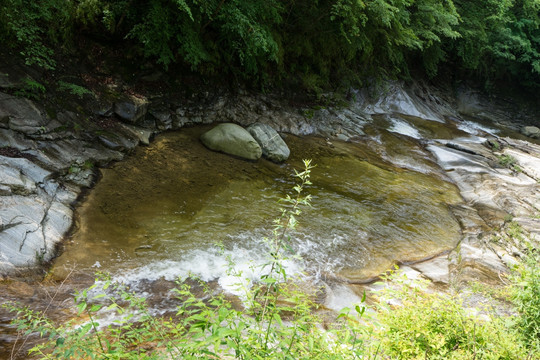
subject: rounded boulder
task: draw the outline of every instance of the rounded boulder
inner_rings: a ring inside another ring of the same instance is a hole
[[[202,135],[200,139],[205,146],[212,150],[221,152],[250,160],[258,160],[262,155],[262,150],[256,140],[251,136],[249,132],[240,126],[232,123],[223,123],[225,124],[220,124]]]

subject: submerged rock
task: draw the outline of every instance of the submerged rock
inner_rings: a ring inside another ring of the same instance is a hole
[[[224,124],[220,124],[211,130],[203,134],[200,138],[204,145],[210,149],[250,160],[258,160],[262,155],[262,149],[256,141],[247,130],[238,125],[230,123],[226,123]]]
[[[287,145],[278,133],[273,128],[268,125],[259,123],[256,123],[249,126],[247,129],[252,136],[258,142],[262,149],[262,155],[266,158],[274,162],[278,163],[286,161],[290,155],[290,151]]]

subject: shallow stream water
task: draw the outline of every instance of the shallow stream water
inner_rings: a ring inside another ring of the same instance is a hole
[[[312,206],[304,209],[295,232],[291,234],[291,251],[298,255],[287,262],[287,273],[299,275],[310,284],[326,289],[319,301],[329,309],[337,309],[361,300],[350,285],[368,282],[397,263],[414,263],[452,249],[461,238],[460,227],[450,208],[463,201],[456,186],[450,183],[425,146],[425,139],[475,138],[477,124],[462,123],[445,125],[412,117],[379,115],[364,128],[365,136],[346,142],[315,137],[284,136],[292,157],[284,164],[278,165],[265,160],[250,162],[208,150],[199,141],[200,135],[211,127],[194,127],[160,135],[148,147],[140,147],[125,160],[100,170],[102,177],[77,208],[77,225],[43,283],[33,287],[20,283],[4,286],[3,301],[14,299],[36,308],[53,310],[52,317],[61,321],[73,316],[72,294],[74,289],[89,286],[97,271],[109,272],[115,280],[124,282],[150,300],[152,306],[161,312],[175,308],[169,292],[176,278],[193,274],[210,283],[213,288],[234,294],[238,280],[227,271],[231,266],[245,278],[256,281],[261,275],[258,265],[266,263],[269,257],[264,238],[272,235],[273,220],[280,215],[279,199],[291,193],[295,183],[294,169],[302,170],[302,159],[311,159],[316,166],[312,171],[311,184],[304,189],[312,198]],[[18,339],[7,315],[0,313],[0,354],[9,354]],[[32,342],[23,345],[19,342],[15,347],[21,357]]]
[[[379,140],[386,150],[384,156],[404,157],[409,166],[416,166],[417,172],[396,166],[379,154],[373,144],[332,142],[316,137],[301,138],[289,135],[286,139],[293,155],[286,164],[278,165],[266,161],[250,162],[207,150],[198,141],[199,135],[209,128],[197,127],[159,136],[149,147],[139,148],[134,156],[103,171],[103,177],[79,209],[79,225],[61,257],[57,259],[52,272],[53,278],[62,279],[72,272],[107,271],[118,279],[134,285],[139,281],[164,279],[169,280],[192,273],[207,281],[215,280],[226,290],[230,280],[226,272],[229,258],[248,276],[257,277],[250,267],[266,262],[267,254],[263,238],[272,234],[272,220],[279,215],[279,199],[292,192],[294,169],[302,169],[302,159],[310,158],[316,166],[312,173],[312,184],[304,190],[312,196],[312,207],[305,209],[299,220],[299,226],[291,238],[291,248],[303,259],[291,261],[288,268],[292,273],[302,271],[317,279],[332,277],[362,282],[372,278],[397,262],[416,261],[453,248],[460,238],[460,228],[448,207],[461,201],[458,190],[439,175],[436,164],[414,152],[419,151],[415,142],[401,135],[385,132]]]

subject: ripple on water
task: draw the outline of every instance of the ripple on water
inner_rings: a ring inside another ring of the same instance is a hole
[[[305,190],[313,196],[313,207],[303,211],[297,231],[291,235],[292,249],[304,259],[290,261],[289,270],[297,273],[304,269],[313,275],[337,274],[354,280],[369,277],[385,270],[396,261],[419,259],[452,248],[459,239],[459,227],[447,206],[461,201],[457,189],[439,177],[391,166],[382,157],[377,165],[366,161],[366,154],[373,158],[373,150],[362,144],[338,144],[332,149],[321,139],[286,137],[293,154],[287,165],[276,165],[262,160],[254,163],[244,161],[206,150],[197,140],[204,128],[193,128],[177,133],[162,135],[150,147],[138,149],[136,156],[105,171],[103,178],[80,209],[80,226],[52,271],[61,279],[64,267],[76,267],[93,271],[92,265],[99,264],[99,269],[116,273],[123,280],[171,279],[191,272],[206,280],[217,280],[222,287],[232,289],[232,280],[226,273],[228,255],[251,280],[261,275],[253,267],[266,261],[263,237],[272,235],[272,221],[279,213],[278,199],[291,189],[292,167],[300,168],[302,158],[311,158],[317,166],[312,173],[312,184]],[[391,137],[394,148],[408,147],[410,143]],[[222,243],[223,253],[216,251],[215,243]]]

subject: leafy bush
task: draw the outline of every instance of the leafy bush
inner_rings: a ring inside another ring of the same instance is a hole
[[[488,321],[482,321],[466,312],[459,297],[451,297],[437,293],[433,294],[427,293],[422,283],[418,281],[411,282],[394,275],[389,277],[392,282],[392,286],[383,292],[383,298],[380,303],[382,307],[376,325],[375,333],[380,342],[383,353],[391,358],[418,359],[526,359],[530,354],[519,338],[518,334],[512,330],[499,317],[493,317]],[[384,302],[389,298],[401,301],[400,306],[390,306]]]
[[[61,40],[65,40],[70,30],[68,25],[71,20],[71,10],[73,2],[69,0],[48,0],[36,1],[14,0],[5,0],[0,7],[0,29],[4,28],[3,37],[8,40],[7,44],[18,48],[27,65],[35,64],[45,69],[54,69],[56,65],[53,47],[57,47]]]
[[[23,86],[15,91],[13,95],[24,97],[35,100],[37,100],[45,93],[46,89],[44,85],[28,77],[23,80]]]
[[[90,90],[82,86],[62,81],[59,81],[57,85],[58,85],[58,90],[70,93],[72,95],[76,96],[81,99],[85,96],[83,95],[88,95],[95,96],[95,94]]]
[[[530,347],[540,352],[540,255],[537,250],[529,242],[527,254],[518,268],[516,275],[513,280],[515,284],[513,294],[514,302],[521,316],[519,317],[517,326],[518,330],[522,333]]]
[[[497,80],[514,80],[533,89],[540,87],[540,6],[537,0],[502,1],[430,0],[323,0],[317,1],[247,0],[138,0],[44,0],[40,1],[6,0],[0,7],[0,35],[7,44],[18,49],[28,63],[51,69],[55,67],[54,49],[76,44],[75,39],[82,35],[123,44],[124,50],[134,55],[140,55],[166,68],[172,65],[186,66],[205,76],[225,75],[262,85],[266,82],[291,82],[318,93],[329,87],[357,85],[366,79],[390,77],[408,77],[410,68],[421,69],[430,77],[435,76],[441,67],[450,70],[468,71],[490,82]]]

